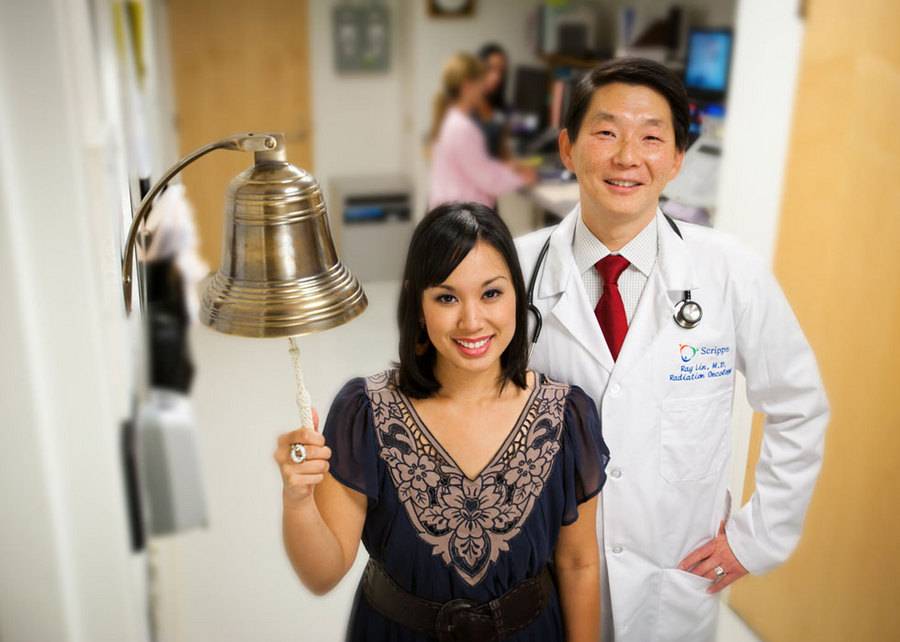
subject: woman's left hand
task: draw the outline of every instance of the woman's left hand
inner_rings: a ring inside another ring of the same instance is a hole
[[[727,539],[723,521],[716,537],[692,552],[679,563],[678,568],[685,571],[704,577],[713,581],[707,592],[712,594],[719,592],[742,577],[748,574],[747,570],[735,557]],[[717,578],[715,570],[718,566],[726,573]]]

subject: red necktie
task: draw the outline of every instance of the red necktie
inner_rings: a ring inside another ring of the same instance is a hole
[[[595,309],[595,315],[609,347],[613,360],[617,359],[628,329],[628,324],[623,302],[617,284],[618,279],[622,272],[629,266],[630,262],[620,255],[614,255],[610,254],[596,263],[595,267],[603,281],[603,291]]]

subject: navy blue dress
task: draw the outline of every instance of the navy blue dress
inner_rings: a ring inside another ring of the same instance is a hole
[[[341,483],[365,495],[369,501],[361,540],[371,557],[379,560],[390,576],[407,591],[425,599],[440,602],[461,598],[487,603],[529,577],[537,575],[552,558],[561,527],[577,520],[577,506],[599,493],[605,481],[608,451],[602,437],[595,404],[580,388],[555,382],[539,374],[525,407],[499,451],[475,479],[468,478],[427,429],[408,398],[397,388],[395,369],[369,377],[353,379],[344,386],[333,402],[323,432],[332,453],[330,473]],[[429,639],[386,618],[372,608],[358,588],[348,629],[347,640],[408,642]],[[529,625],[508,639],[519,641],[549,642],[564,639],[563,621],[558,596],[554,593],[544,611]]]

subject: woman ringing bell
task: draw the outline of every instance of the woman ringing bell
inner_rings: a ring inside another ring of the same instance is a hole
[[[282,435],[275,456],[283,475],[283,536],[289,559],[302,582],[317,595],[331,590],[351,568],[362,540],[370,558],[355,597],[347,640],[599,640],[600,624],[600,564],[595,532],[595,514],[609,456],[594,403],[579,387],[554,381],[528,369],[525,287],[509,230],[491,209],[474,203],[453,203],[433,209],[416,228],[409,248],[399,304],[400,345],[398,366],[368,377],[352,379],[337,394],[321,434],[308,427]]]

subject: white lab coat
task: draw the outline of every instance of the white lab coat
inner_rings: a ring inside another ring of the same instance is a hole
[[[553,239],[535,287],[534,301],[543,316],[543,330],[529,365],[555,379],[580,385],[597,402],[611,456],[598,517],[598,535],[604,562],[604,642],[700,642],[715,638],[718,598],[705,592],[710,581],[675,568],[686,555],[716,535],[720,520],[725,519],[728,540],[737,558],[752,574],[766,572],[784,561],[795,548],[820,466],[829,411],[815,358],[782,292],[766,265],[722,232],[678,222],[683,241],[658,212],[659,254],[627,333],[618,361],[614,363],[587,298],[572,252],[572,240],[578,206],[558,226],[528,234],[515,242],[527,283],[548,233]],[[756,470],[756,490],[749,502],[731,515],[728,485],[732,402],[736,370],[744,373],[750,405],[767,416],[762,451]],[[682,329],[673,320],[673,311],[687,289],[703,308],[702,322],[693,329]]]

